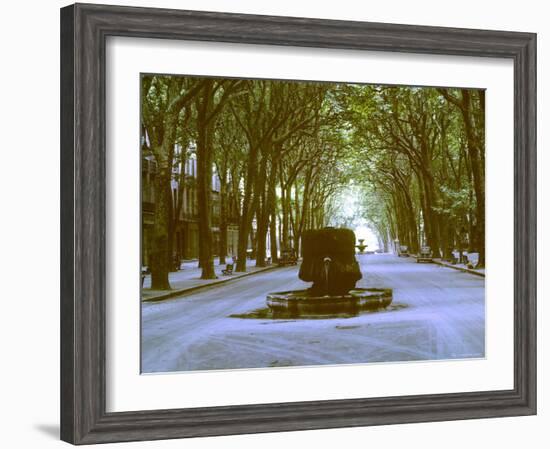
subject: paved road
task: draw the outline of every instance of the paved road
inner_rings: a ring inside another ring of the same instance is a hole
[[[142,372],[158,372],[284,366],[446,359],[484,357],[485,329],[484,278],[431,264],[417,264],[412,258],[400,258],[387,254],[358,256],[364,278],[356,286],[394,288],[394,301],[388,310],[368,313],[352,318],[278,320],[264,319],[234,318],[229,315],[246,313],[264,307],[266,292],[304,288],[308,286],[297,278],[298,267],[287,267],[252,276],[209,290],[159,303],[142,303]]]

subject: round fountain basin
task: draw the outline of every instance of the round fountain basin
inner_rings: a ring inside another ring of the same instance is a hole
[[[299,290],[269,293],[267,296],[267,305],[274,314],[281,313],[288,315],[297,317],[320,316],[334,316],[340,314],[351,315],[355,315],[363,311],[384,308],[390,305],[392,301],[392,289],[387,289],[371,288],[367,289],[361,288],[357,288],[349,291],[347,295],[321,296],[310,296],[307,290]]]

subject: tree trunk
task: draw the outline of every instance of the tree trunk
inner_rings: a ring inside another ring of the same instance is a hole
[[[470,160],[476,201],[476,205],[475,248],[479,253],[479,258],[478,267],[485,267],[485,200],[483,156],[478,139],[475,135],[472,120],[470,97],[469,92],[465,89],[462,90],[463,107],[462,109],[466,132],[468,152]],[[484,110],[484,93],[482,93],[481,102],[483,112]]]
[[[417,253],[419,248],[418,247],[418,239],[417,226],[415,214],[413,205],[412,200],[410,196],[407,191],[404,192],[405,208],[405,213],[407,216],[408,225],[409,239],[410,251],[413,253]]]
[[[183,198],[185,190],[186,180],[185,169],[186,153],[188,142],[181,146],[179,157],[177,160],[179,168],[177,183],[177,196],[174,200],[174,205],[172,223],[170,229],[170,254],[174,254],[179,261],[183,256],[183,248],[180,247],[180,242],[176,241],[177,232],[181,230],[180,220],[183,203]]]
[[[172,215],[172,199],[170,181],[171,171],[164,168],[157,173],[156,184],[156,195],[153,234],[153,240],[151,252],[151,289],[156,290],[168,290],[171,288],[169,282],[170,261],[171,257],[170,250],[170,240],[169,231]]]
[[[270,215],[269,229],[270,237],[270,242],[271,260],[273,264],[278,263],[278,241],[277,237],[276,214],[273,210]]]
[[[266,244],[268,225],[268,220],[263,216],[267,216],[267,212],[263,212],[258,218],[258,225],[256,239],[257,244],[256,248],[256,267],[266,267]]]
[[[426,171],[422,175],[421,182],[420,183],[423,190],[423,208],[422,208],[424,220],[424,224],[427,243],[430,247],[436,257],[440,256],[439,252],[440,248],[439,238],[438,219],[437,214],[433,207],[435,204],[435,198],[432,174]]]
[[[167,290],[171,288],[169,282],[169,274],[172,256],[171,251],[171,237],[173,222],[173,201],[171,188],[172,166],[176,133],[177,114],[169,114],[165,120],[165,124],[167,128],[162,145],[155,153],[155,157],[157,164],[157,174],[155,182],[155,208],[153,232],[153,242],[151,258],[151,288],[155,290]]]
[[[292,220],[293,238],[293,247],[296,253],[297,254],[301,254],[300,249],[300,237],[299,230],[300,208],[299,196],[298,185],[298,181],[296,178],[294,192],[295,192],[294,199],[295,212],[294,213],[294,219]]]
[[[219,250],[219,264],[221,265],[226,264],[227,248],[228,217],[227,196],[227,185],[226,174],[222,173],[220,176],[220,227]]]
[[[249,150],[249,154],[247,168],[247,172],[241,217],[239,225],[238,247],[238,251],[236,271],[242,272],[246,272],[246,262],[248,239],[250,233],[254,210],[252,202],[253,188],[256,176],[256,165],[258,154],[258,147],[251,147]]]
[[[264,154],[260,166],[260,170],[256,180],[255,187],[254,203],[255,203],[257,227],[256,238],[256,249],[255,253],[256,257],[256,266],[261,267],[266,266],[266,242],[268,226],[268,213],[265,190],[266,186],[267,162],[267,158]]]
[[[277,199],[276,192],[277,167],[276,163],[272,163],[272,169],[270,175],[268,187],[267,210],[269,222],[270,246],[272,263],[276,264],[278,262],[277,235],[277,226],[276,219],[277,215],[276,210],[276,203]]]
[[[289,243],[290,235],[289,229],[290,227],[290,222],[289,213],[290,203],[289,199],[290,193],[290,189],[286,189],[281,183],[281,189],[282,197],[281,195],[282,217],[281,223],[282,229],[282,234],[281,249],[286,250],[290,249],[290,241]]]
[[[197,192],[199,223],[199,262],[202,270],[201,279],[216,279],[213,258],[213,242],[211,213],[212,173],[212,147],[211,143],[212,133],[212,123],[207,121],[207,115],[211,105],[212,97],[212,83],[207,83],[204,89],[202,97],[198,103],[197,126]]]

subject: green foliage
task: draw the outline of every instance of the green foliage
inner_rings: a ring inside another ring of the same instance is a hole
[[[484,246],[484,228],[478,226],[484,178],[484,92],[475,90],[286,81],[210,79],[213,84],[212,104],[226,103],[214,123],[210,150],[217,172],[231,188],[231,197],[248,217],[241,224],[246,227],[254,219],[267,225],[276,219],[285,240],[292,234],[296,240],[304,229],[329,225],[352,227],[365,222],[378,233],[381,241],[398,239],[412,248],[427,243],[437,249],[456,244],[457,223],[478,234],[469,238]],[[205,78],[158,76],[142,76],[142,121],[154,148],[162,142],[166,118],[177,99],[193,93]],[[176,142],[186,149],[197,139],[197,108],[192,101],[178,110]],[[174,156],[175,165],[190,156],[186,150]]]

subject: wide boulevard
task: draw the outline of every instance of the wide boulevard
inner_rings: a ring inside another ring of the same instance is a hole
[[[430,263],[418,263],[412,258],[402,258],[389,254],[357,255],[363,276],[357,287],[393,288],[394,300],[388,309],[348,318],[308,319],[235,318],[266,307],[266,292],[306,288],[310,285],[298,280],[298,267],[276,268],[191,294],[160,302],[142,302],[142,373],[176,371],[340,364],[484,357],[485,331],[484,278]]]

